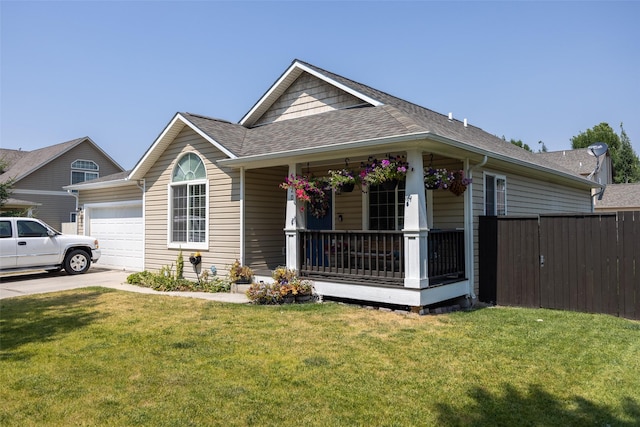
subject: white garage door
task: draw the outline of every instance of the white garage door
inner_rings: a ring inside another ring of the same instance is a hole
[[[122,206],[92,207],[89,213],[89,234],[99,240],[101,255],[98,265],[129,270],[139,271],[143,270],[143,237],[142,204],[132,204]]]

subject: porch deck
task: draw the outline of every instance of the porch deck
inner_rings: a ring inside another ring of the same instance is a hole
[[[404,237],[401,232],[383,231],[326,231],[307,230],[299,232],[300,275],[313,279],[356,284],[361,283],[370,285],[400,287],[404,285],[405,267]],[[428,274],[430,285],[444,284],[465,279],[464,230],[430,230],[427,240],[429,257],[428,264]]]

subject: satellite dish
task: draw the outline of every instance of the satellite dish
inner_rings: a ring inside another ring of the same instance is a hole
[[[600,170],[600,162],[599,157],[603,155],[607,152],[608,148],[607,144],[603,142],[597,142],[587,147],[590,154],[596,157],[596,166],[593,172],[588,175],[588,179],[592,179]]]
[[[607,152],[608,148],[608,144],[601,142],[597,142],[587,147],[589,151],[589,155],[590,154],[596,157],[599,157]]]

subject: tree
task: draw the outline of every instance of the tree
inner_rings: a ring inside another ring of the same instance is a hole
[[[537,151],[540,153],[544,153],[548,152],[548,150],[544,142],[540,140],[538,143],[539,144],[541,148]]]
[[[621,183],[640,182],[640,160],[632,148],[631,142],[623,128],[623,124],[621,122],[620,127],[621,131],[620,136],[620,146],[618,154],[619,162],[619,168],[616,172],[614,182]]]
[[[11,188],[14,182],[13,178],[8,180],[0,183],[0,207],[4,206],[6,200],[10,197],[11,193]],[[0,158],[0,174],[4,173],[7,166],[7,163],[4,158]]]
[[[572,148],[574,149],[585,148],[597,142],[603,142],[608,145],[612,163],[613,171],[613,179],[615,183],[634,182],[640,181],[633,171],[638,169],[640,166],[638,158],[633,151],[629,139],[623,129],[624,137],[628,146],[623,149],[621,139],[607,123],[603,122],[571,138]]]
[[[532,152],[531,148],[520,140],[514,140],[512,137],[509,141],[510,143],[526,150],[530,152]],[[506,140],[505,136],[502,136],[502,138],[505,142]]]

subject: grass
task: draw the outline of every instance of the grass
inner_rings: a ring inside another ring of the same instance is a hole
[[[640,425],[640,323],[608,316],[544,310],[493,308],[434,316],[422,316],[370,310],[337,304],[270,306],[227,305],[208,301],[126,293],[98,288],[0,300],[0,426],[84,425],[225,426],[360,426],[456,425],[493,426],[629,426]]]

